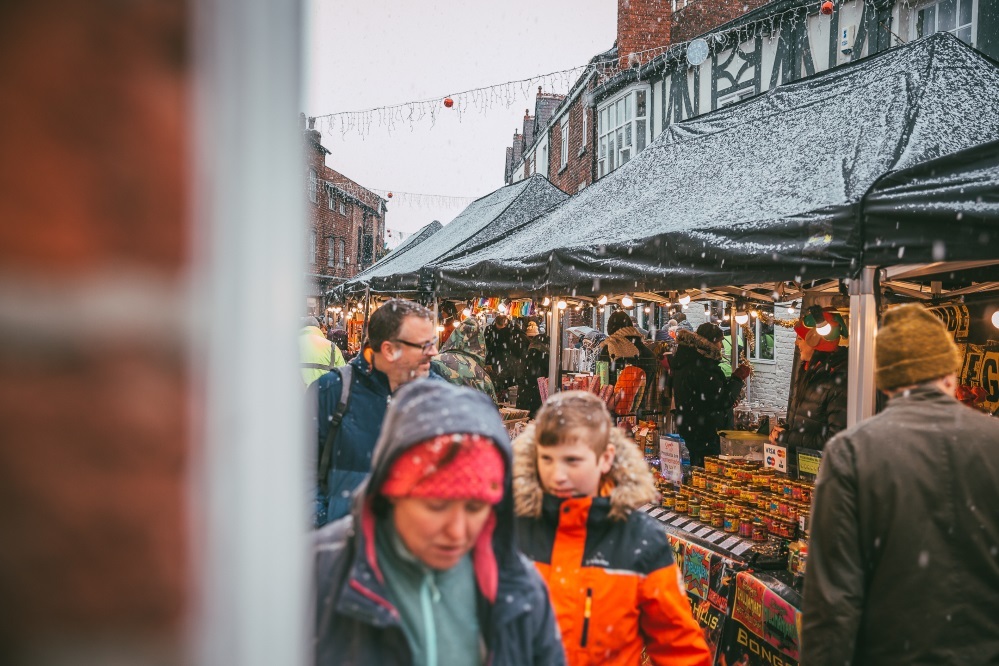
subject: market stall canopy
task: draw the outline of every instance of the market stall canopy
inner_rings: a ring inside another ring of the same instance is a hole
[[[941,33],[775,89],[755,98],[670,127],[634,159],[553,210],[529,222],[505,238],[445,262],[436,272],[438,296],[463,296],[489,292],[514,296],[537,293],[585,295],[765,282],[854,276],[863,261],[864,229],[859,223],[863,196],[884,174],[977,145],[984,138],[999,136],[999,66],[947,33]],[[897,229],[884,225],[882,243],[908,236],[901,222]],[[966,252],[995,255],[993,247],[981,246]],[[889,263],[910,262],[908,256],[896,258]]]
[[[999,140],[954,153],[892,174],[879,181],[864,200],[864,261],[872,265],[886,265],[903,260],[907,263],[927,263],[999,259]]]
[[[422,272],[424,283],[432,280],[432,269],[435,264],[457,253],[465,252],[472,245],[477,247],[492,241],[565,200],[568,196],[542,176],[537,175],[515,184],[501,188],[473,202],[453,220],[423,242],[413,246],[406,252],[392,255],[358,275],[344,285],[346,293],[361,291],[368,286],[375,292],[401,293],[418,291]]]

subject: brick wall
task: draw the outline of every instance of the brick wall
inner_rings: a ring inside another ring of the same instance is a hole
[[[617,42],[619,54],[618,63],[620,68],[627,68],[636,62],[641,65],[660,53],[656,52],[640,54],[640,52],[658,47],[667,46],[671,43],[672,21],[672,0],[618,0]],[[636,61],[632,59],[632,54],[639,54]]]
[[[187,182],[190,67],[186,2],[131,2],[54,0],[42,3],[0,2],[0,146],[0,263],[0,422],[0,664],[182,663],[183,617],[191,602],[187,504],[190,386],[185,357],[190,224]]]
[[[769,407],[782,410],[786,409],[789,397],[791,376],[793,367],[796,335],[792,329],[775,326],[775,349],[776,363],[768,363],[760,362],[754,364],[755,372],[751,380],[750,399],[754,401],[761,401]]]
[[[569,194],[574,194],[580,190],[580,185],[588,186],[593,183],[594,113],[593,108],[588,108],[584,102],[585,94],[580,94],[571,104],[567,114],[562,116],[562,124],[568,119],[569,129],[569,147],[566,167],[561,166],[561,156],[562,136],[561,123],[556,124],[551,128],[549,138],[550,151],[549,156],[549,180],[555,185]],[[586,117],[586,135],[584,144],[583,127],[584,113]]]
[[[318,131],[309,129],[304,132],[307,165],[305,177],[308,188],[308,168],[316,169],[319,181],[315,202],[307,202],[308,231],[316,231],[315,262],[307,264],[307,272],[324,277],[312,277],[310,295],[316,296],[344,279],[350,278],[384,255],[385,221],[385,208],[381,198],[325,164],[325,156],[330,153],[321,146],[321,137]],[[359,239],[366,234],[372,235],[372,261],[361,266],[363,257],[359,250]],[[348,261],[339,261],[337,242],[344,240],[344,255]],[[334,241],[332,267],[328,238]],[[329,187],[324,183],[331,183],[351,195],[344,196],[342,191]],[[344,210],[341,214],[341,202]]]
[[[672,14],[671,20],[672,30],[671,37],[673,43],[680,43],[711,31],[721,25],[765,4],[769,0],[741,0],[737,2],[726,2],[722,0],[696,0]]]

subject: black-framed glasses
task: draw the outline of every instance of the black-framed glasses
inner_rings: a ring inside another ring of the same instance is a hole
[[[418,343],[415,343],[396,338],[391,341],[418,349],[420,349],[424,355],[432,355],[432,351],[437,349],[437,340],[432,340],[422,344]]]

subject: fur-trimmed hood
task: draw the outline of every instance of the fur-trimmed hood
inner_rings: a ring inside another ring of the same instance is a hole
[[[651,473],[635,442],[631,440],[617,427],[611,427],[610,441],[615,447],[615,457],[613,465],[606,478],[614,486],[608,497],[610,505],[609,517],[616,520],[625,520],[630,512],[639,507],[657,500],[658,496]],[[539,479],[537,465],[537,443],[534,424],[530,424],[513,442],[514,454],[514,471],[513,486],[515,514],[519,517],[540,517],[542,510],[543,490]]]
[[[599,343],[600,348],[606,347],[611,359],[624,358],[631,358],[640,356],[639,349],[633,340],[641,340],[643,336],[640,330],[632,326],[619,329]]]
[[[682,329],[677,329],[676,336],[678,346],[683,347],[691,347],[700,355],[712,360],[721,361],[722,357],[721,351],[716,344],[714,344],[705,338],[693,332]]]

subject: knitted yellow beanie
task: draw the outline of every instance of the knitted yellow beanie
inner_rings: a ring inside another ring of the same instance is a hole
[[[885,313],[882,325],[878,332],[876,350],[876,381],[879,389],[887,391],[928,381],[961,371],[963,362],[952,336],[941,321],[920,304],[906,304],[890,309]]]

